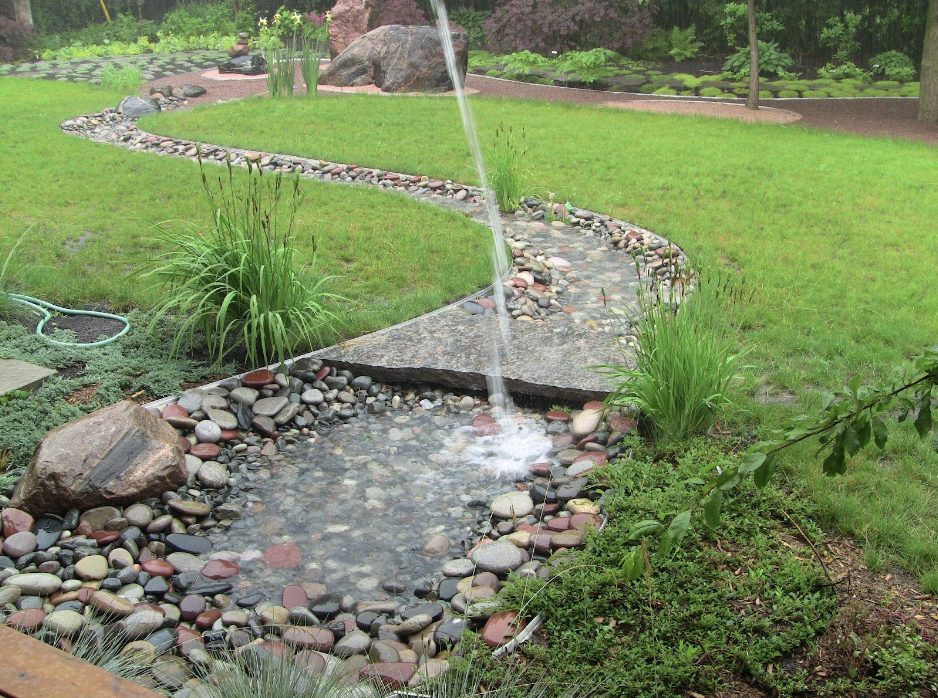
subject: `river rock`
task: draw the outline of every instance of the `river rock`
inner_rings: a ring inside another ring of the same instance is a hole
[[[55,575],[47,573],[27,573],[15,575],[4,580],[3,586],[13,585],[18,587],[22,595],[27,596],[48,596],[58,590],[62,584],[62,580]]]
[[[444,92],[454,89],[446,68],[438,31],[432,27],[390,25],[377,28],[358,38],[330,63],[320,78],[320,84],[339,86],[357,86],[376,85],[384,92]],[[464,33],[454,33],[453,38],[457,67],[464,77],[467,69],[468,55],[468,42]]]
[[[86,509],[105,504],[127,504],[151,497],[157,497],[186,483],[186,471],[184,455],[175,430],[167,423],[141,406],[129,401],[122,401],[56,428],[44,437],[11,499],[11,506],[33,513],[61,513],[73,508]]]
[[[523,518],[531,514],[534,510],[534,503],[530,496],[527,492],[512,491],[498,496],[493,501],[491,505],[492,512],[495,517],[506,519],[518,519]]]
[[[473,553],[472,558],[480,570],[497,574],[503,574],[520,567],[525,561],[524,553],[516,546],[509,542],[496,542],[498,543],[482,546]]]

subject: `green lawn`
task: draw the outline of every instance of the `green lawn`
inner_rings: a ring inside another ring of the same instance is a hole
[[[63,120],[117,104],[118,96],[90,86],[0,77],[0,157],[6,165],[0,173],[0,266],[17,239],[28,230],[11,264],[19,288],[27,294],[65,303],[104,301],[117,308],[154,306],[157,295],[129,274],[139,268],[143,260],[160,252],[150,230],[152,222],[172,220],[206,225],[211,219],[196,162],[156,157],[64,135],[57,126]],[[311,260],[313,236],[318,248],[317,266],[340,277],[332,289],[352,300],[347,334],[357,334],[392,324],[439,307],[488,283],[488,229],[457,214],[377,191],[303,181],[303,200],[295,228],[300,261]],[[208,167],[209,177],[223,174],[222,168]]]
[[[762,389],[797,393],[804,410],[818,406],[815,389],[838,387],[857,372],[868,378],[883,374],[938,337],[938,294],[932,292],[938,209],[938,151],[927,145],[823,132],[793,125],[784,127],[625,112],[564,104],[473,98],[484,141],[490,141],[499,123],[525,127],[527,159],[537,191],[634,222],[674,240],[702,263],[735,269],[754,294],[752,302],[737,313],[741,342],[750,349],[744,392],[752,397]],[[342,95],[315,100],[253,100],[149,117],[141,126],[163,134],[469,181],[475,180],[453,100]],[[787,459],[800,484],[813,494],[831,525],[894,555],[932,589],[938,589],[938,459],[931,444],[919,444],[906,428],[895,428],[886,453],[857,459],[848,477],[830,480],[818,475],[820,465],[807,447]],[[743,428],[776,424],[791,408],[785,405],[765,406],[745,396],[733,418]]]

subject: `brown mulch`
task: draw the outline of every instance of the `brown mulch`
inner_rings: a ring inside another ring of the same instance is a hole
[[[859,135],[914,140],[938,145],[938,124],[918,122],[917,117],[917,100],[913,98],[873,98],[837,99],[820,99],[767,100],[765,106],[797,113],[802,117],[794,126],[840,131]],[[663,102],[672,105],[680,105],[682,101],[671,98],[529,84],[469,75],[466,86],[484,96],[532,99],[554,102],[559,101],[597,105],[646,101]],[[203,71],[154,80],[142,89],[146,95],[151,84],[168,84],[179,87],[185,84],[196,84],[206,88],[207,95],[189,100],[190,105],[207,104],[266,93],[266,80],[214,80],[202,76]],[[726,108],[713,101],[715,111],[722,113]],[[726,100],[727,103],[743,104],[743,100]],[[302,85],[301,75],[297,71],[297,85]],[[298,94],[305,92],[305,88],[299,87]],[[674,106],[677,111],[688,107]]]

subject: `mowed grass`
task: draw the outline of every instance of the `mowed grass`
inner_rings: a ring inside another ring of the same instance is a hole
[[[741,343],[750,349],[744,399],[731,419],[740,428],[771,428],[789,413],[817,408],[816,389],[841,387],[854,373],[869,379],[881,377],[924,346],[938,342],[938,293],[934,289],[938,218],[938,151],[927,145],[830,133],[792,125],[784,127],[630,112],[554,103],[472,98],[484,142],[491,143],[499,124],[524,128],[528,162],[537,191],[640,224],[679,243],[698,262],[736,270],[754,299],[737,314]],[[311,101],[258,99],[149,117],[140,125],[157,133],[473,182],[470,159],[454,100],[340,95]],[[905,427],[895,427],[886,451],[856,458],[847,478],[825,479],[812,449],[804,448],[787,459],[796,484],[813,495],[830,525],[893,555],[933,590],[938,590],[938,462],[934,442],[919,443]],[[762,390],[795,393],[800,405],[762,405],[753,397]]]
[[[59,303],[105,302],[116,308],[155,306],[158,293],[132,275],[145,259],[162,252],[151,231],[152,222],[172,220],[181,232],[187,223],[205,227],[212,220],[196,162],[158,157],[64,135],[59,128],[60,121],[118,104],[120,95],[82,85],[0,77],[0,157],[5,164],[0,174],[0,265],[21,234],[29,230],[9,266],[18,291]],[[346,336],[387,326],[438,307],[488,284],[488,230],[460,215],[379,191],[303,181],[303,199],[295,226],[298,262],[312,261],[315,239],[317,268],[339,276],[330,289],[348,299]],[[225,175],[224,168],[206,165],[209,178]]]

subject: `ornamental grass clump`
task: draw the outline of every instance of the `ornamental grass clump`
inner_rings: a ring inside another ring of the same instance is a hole
[[[606,399],[607,407],[637,409],[644,429],[655,442],[666,445],[677,443],[693,436],[705,434],[714,424],[724,408],[732,404],[729,395],[732,383],[737,376],[736,363],[740,355],[731,337],[720,302],[741,302],[741,291],[725,280],[703,277],[698,279],[698,289],[692,295],[685,291],[686,283],[676,283],[664,290],[657,284],[639,293],[639,309],[624,313],[637,339],[633,367],[631,352],[622,346],[625,364],[595,367],[612,378],[616,386]]]
[[[323,49],[321,43],[317,41],[305,39],[299,58],[302,77],[307,88],[307,97],[315,97],[317,94],[320,62],[323,54]]]
[[[98,77],[103,88],[126,92],[136,92],[145,81],[140,67],[135,65],[124,65],[119,67],[113,63],[104,67],[100,72]]]
[[[174,235],[161,224],[156,226],[157,235],[171,251],[152,261],[144,273],[166,289],[166,298],[159,306],[150,327],[166,314],[177,314],[182,321],[171,348],[176,355],[187,337],[191,342],[201,330],[213,359],[220,363],[238,346],[242,345],[251,366],[266,365],[294,354],[297,349],[320,345],[335,337],[340,320],[333,307],[344,299],[326,290],[333,277],[315,272],[315,239],[313,259],[299,269],[295,265],[293,225],[300,198],[299,179],[295,177],[289,189],[288,211],[285,222],[279,213],[285,188],[281,174],[265,179],[262,170],[249,165],[247,185],[236,188],[233,168],[229,160],[227,186],[220,176],[214,193],[200,161],[201,178],[213,212],[213,227],[203,234]]]
[[[525,136],[523,128],[515,132],[512,127],[506,128],[501,124],[496,131],[494,144],[489,152],[488,162],[490,173],[490,184],[501,210],[505,212],[514,211],[520,204],[526,190],[528,179],[528,173],[525,167],[525,150],[523,144]]]

